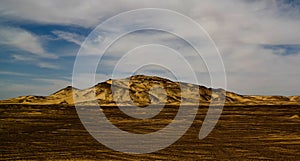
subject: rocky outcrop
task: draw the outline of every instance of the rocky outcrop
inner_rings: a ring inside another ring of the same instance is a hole
[[[98,84],[91,88],[80,90],[70,86],[62,89],[48,96],[23,96],[6,100],[0,101],[1,104],[57,104],[74,105],[74,103],[82,105],[104,105],[108,106],[119,105],[128,105],[146,106],[150,104],[157,104],[179,105],[179,104],[190,105],[198,104],[203,105],[209,105],[211,102],[217,105],[225,103],[225,105],[298,105],[300,100],[300,96],[293,96],[289,97],[281,96],[246,96],[237,94],[232,92],[228,92],[222,89],[213,89],[198,85],[181,82],[174,82],[167,79],[154,76],[135,75],[129,78],[114,80],[108,80]]]

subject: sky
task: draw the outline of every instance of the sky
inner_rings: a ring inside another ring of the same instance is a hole
[[[71,1],[65,0],[26,0],[22,1],[10,0],[1,0],[0,8],[0,99],[4,99],[24,95],[48,95],[60,89],[72,84],[73,68],[82,44],[96,27],[116,15],[133,10],[145,8],[155,8],[166,9],[183,15],[198,23],[211,39],[219,52],[226,72],[226,90],[248,95],[300,95],[299,83],[300,79],[300,3],[296,0],[275,0],[261,1],[237,0],[209,1],[193,0],[189,1],[179,0],[125,0],[121,1],[113,0],[91,0],[83,1],[75,0]],[[184,63],[191,64],[198,79],[199,84],[211,86],[209,74],[205,62],[194,58],[195,50],[187,41],[176,35],[162,31],[149,30],[136,31],[123,36],[109,47],[99,63],[96,71],[96,82],[104,81],[112,77],[111,73],[125,53],[130,53],[125,57],[126,63],[119,70],[119,77],[125,77],[130,73],[162,76],[174,80],[174,75],[170,74],[167,67],[176,67],[176,74],[181,76],[179,81],[195,83],[184,67]],[[122,21],[117,21],[105,32],[99,32],[100,42],[105,42],[107,34],[113,34],[133,28],[135,24],[143,25],[150,21],[154,24],[166,23],[171,28],[179,28],[186,34],[189,39],[193,39],[199,33],[191,32],[190,27],[182,25],[175,19],[166,19],[162,15],[160,19],[153,19],[149,18],[141,21],[136,19],[126,19]],[[89,87],[93,83],[85,83],[91,74],[95,74],[90,71],[81,71],[79,76],[82,84],[79,88]],[[218,59],[210,54],[208,43],[200,41],[199,46],[212,61]],[[137,70],[132,68],[132,64],[138,65],[151,60],[156,61],[166,65],[160,66],[148,64]],[[83,64],[89,66],[98,55],[89,55]],[[217,73],[220,71],[209,71]]]

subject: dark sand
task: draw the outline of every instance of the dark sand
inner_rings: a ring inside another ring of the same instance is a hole
[[[198,135],[201,124],[206,114],[207,108],[203,107],[199,108],[198,113],[191,128],[176,142],[168,148],[149,154],[127,154],[114,151],[97,142],[85,129],[78,118],[75,108],[66,106],[46,106],[12,105],[1,105],[0,108],[0,160],[18,159],[27,160],[67,160],[71,159],[82,160],[199,160],[204,159],[223,160],[255,160],[259,159],[274,160],[300,160],[300,118],[290,118],[294,115],[300,115],[300,107],[290,106],[272,106],[250,107],[225,107],[221,117],[215,128],[209,136],[202,140],[198,140]],[[177,111],[177,107],[167,107],[157,117],[143,121],[130,118],[120,112],[118,108],[104,108],[105,113],[115,125],[124,130],[136,133],[147,133],[155,131],[167,125],[173,118]]]

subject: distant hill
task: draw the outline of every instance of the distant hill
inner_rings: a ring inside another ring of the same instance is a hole
[[[199,103],[201,105],[209,105],[212,100],[216,105],[221,104],[224,98],[226,106],[253,105],[300,105],[300,96],[292,96],[288,97],[282,96],[251,96],[241,95],[221,89],[213,89],[198,85],[181,82],[174,82],[167,79],[154,76],[135,75],[128,78],[113,80],[108,80],[87,89],[80,90],[76,88],[69,86],[58,91],[48,96],[22,96],[0,101],[0,104],[57,104],[74,105],[75,100],[76,104],[85,105],[96,105],[115,106],[117,101],[119,105],[129,105],[146,106],[150,104],[159,104],[178,105],[180,104],[191,105]]]

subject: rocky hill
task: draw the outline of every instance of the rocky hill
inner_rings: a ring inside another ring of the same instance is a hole
[[[222,104],[222,100],[224,100],[226,105],[230,106],[237,105],[298,105],[300,101],[300,96],[293,96],[289,97],[281,96],[249,96],[241,95],[221,89],[213,89],[198,85],[180,82],[174,82],[167,79],[154,76],[135,75],[129,78],[114,80],[108,80],[87,89],[80,90],[70,86],[62,89],[48,96],[22,96],[0,101],[0,104],[59,104],[74,105],[74,103],[82,105],[98,105],[98,104],[107,106],[120,105],[129,105],[146,106],[150,104],[160,104],[177,105],[181,104],[190,105],[196,104],[205,105],[209,105],[211,101],[215,104]]]

